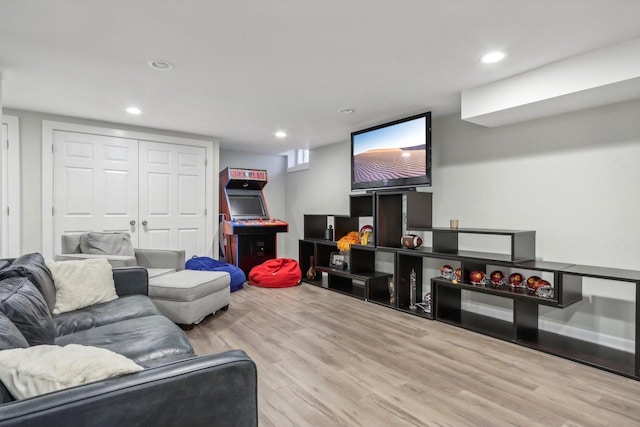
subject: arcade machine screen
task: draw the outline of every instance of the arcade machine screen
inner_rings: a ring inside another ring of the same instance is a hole
[[[247,194],[249,191],[243,191],[242,194],[235,194],[231,191],[229,191],[228,196],[229,208],[232,220],[241,219],[269,219],[264,205],[261,192],[257,192],[257,194]]]

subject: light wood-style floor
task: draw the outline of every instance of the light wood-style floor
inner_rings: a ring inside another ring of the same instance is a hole
[[[309,426],[500,426],[504,425],[577,426],[640,426],[640,382],[438,322],[423,319],[303,283],[298,287],[283,289],[266,289],[249,286],[231,295],[231,305],[228,311],[207,319],[187,333],[198,354],[208,354],[234,348],[244,349],[258,366],[260,425],[264,427]]]

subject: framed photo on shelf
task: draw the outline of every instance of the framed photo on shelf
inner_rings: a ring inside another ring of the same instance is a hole
[[[330,267],[342,269],[344,269],[346,265],[345,264],[345,256],[342,254],[338,252],[332,252],[330,255]]]

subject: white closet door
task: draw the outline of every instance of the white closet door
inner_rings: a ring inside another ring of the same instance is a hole
[[[148,248],[185,249],[187,259],[194,255],[205,255],[205,169],[206,149],[201,147],[144,141],[139,141],[140,152],[139,201],[140,225],[139,246]]]
[[[137,246],[138,225],[129,224],[138,219],[138,141],[130,139],[60,131],[54,131],[54,146],[53,150],[54,164],[54,232],[55,252],[60,253],[60,235],[67,233],[89,231],[126,231],[131,233],[133,245]]]

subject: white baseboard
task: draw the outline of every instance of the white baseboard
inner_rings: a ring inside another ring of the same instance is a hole
[[[635,352],[635,340],[606,334],[596,331],[586,329],[575,326],[546,319],[539,319],[538,328],[542,330],[593,343],[632,353]],[[466,311],[491,317],[510,322],[513,321],[512,310],[510,309],[463,301],[461,308]]]

